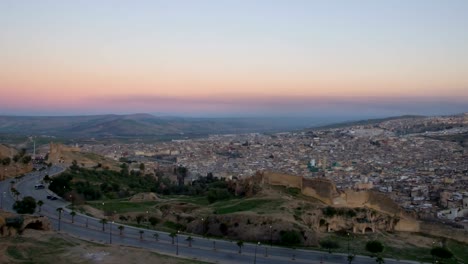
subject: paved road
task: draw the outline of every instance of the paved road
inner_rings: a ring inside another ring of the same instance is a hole
[[[345,254],[330,254],[318,251],[304,250],[298,250],[289,248],[273,247],[266,245],[245,243],[241,254],[238,253],[238,248],[235,242],[193,236],[192,246],[189,247],[186,234],[179,234],[173,243],[168,233],[153,230],[137,228],[124,225],[123,235],[119,232],[117,223],[108,223],[103,226],[98,219],[77,213],[72,222],[70,210],[65,208],[69,203],[61,199],[55,200],[48,200],[46,196],[52,194],[46,189],[37,190],[33,187],[47,174],[52,175],[62,172],[62,168],[54,166],[48,171],[30,173],[14,183],[15,188],[21,193],[20,197],[32,196],[37,200],[45,201],[39,214],[49,217],[55,230],[66,233],[90,241],[126,245],[150,249],[164,254],[177,255],[187,258],[196,259],[219,263],[263,263],[268,264],[295,263],[347,263]],[[4,210],[11,211],[14,203],[14,198],[10,191],[11,180],[0,181],[0,204]],[[364,256],[357,256],[352,263],[367,264],[375,264],[375,259]],[[401,261],[385,259],[385,263],[389,264],[404,263],[417,263],[410,261]],[[64,208],[59,221],[58,207]],[[154,233],[158,234],[158,239],[153,238]],[[144,232],[141,239],[140,231]]]

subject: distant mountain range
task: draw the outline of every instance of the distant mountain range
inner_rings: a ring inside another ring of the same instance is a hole
[[[315,126],[319,124],[327,124],[322,120],[321,122],[313,118],[193,118],[171,117],[159,117],[148,114],[111,115],[71,116],[54,116],[50,117],[32,116],[0,116],[0,134],[25,135],[33,135],[37,136],[42,135],[59,137],[64,138],[124,138],[147,137],[159,137],[175,135],[191,136],[213,134],[284,131],[298,129]]]
[[[380,125],[393,120],[407,120],[403,123],[395,126],[394,131],[400,134],[439,130],[445,128],[445,120],[457,120],[456,124],[464,126],[468,123],[468,114],[455,115],[447,117],[433,118],[421,116],[403,116],[336,123],[345,119],[308,117],[293,117],[275,118],[271,117],[259,118],[200,118],[164,117],[147,114],[113,115],[71,116],[54,116],[50,117],[32,116],[0,116],[0,140],[13,137],[36,136],[55,137],[65,139],[95,139],[99,140],[106,139],[174,139],[200,137],[212,134],[226,134],[260,132],[280,132],[307,129],[323,129],[336,128],[360,125]]]

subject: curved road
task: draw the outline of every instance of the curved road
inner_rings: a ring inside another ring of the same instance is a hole
[[[50,201],[45,197],[52,194],[48,189],[35,190],[34,186],[47,174],[47,170],[40,172],[33,172],[28,174],[14,183],[15,188],[21,193],[20,197],[31,196],[44,202],[40,214],[49,218],[55,230],[66,233],[85,240],[98,242],[124,245],[145,248],[169,255],[176,255],[186,258],[195,259],[218,263],[247,263],[270,264],[295,263],[347,263],[347,254],[330,254],[318,251],[293,249],[257,244],[245,243],[239,255],[236,242],[193,236],[192,246],[189,247],[186,234],[179,234],[173,243],[169,233],[123,225],[125,227],[121,236],[117,226],[122,224],[109,222],[103,226],[98,219],[77,213],[73,222],[70,214],[70,210],[65,208],[69,203],[61,199]],[[0,181],[0,207],[7,211],[13,211],[14,198],[10,191],[11,179]],[[364,256],[356,256],[353,263],[366,264],[376,263],[374,259]],[[64,169],[54,165],[48,174],[52,176],[61,173]],[[419,263],[411,261],[399,261],[391,259],[385,259],[385,263],[389,264],[404,263]],[[59,222],[59,215],[56,209],[60,207],[64,208]],[[158,234],[158,239],[155,239],[154,234]],[[145,232],[140,235],[140,231]]]

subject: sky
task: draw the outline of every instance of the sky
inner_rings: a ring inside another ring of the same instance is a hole
[[[203,0],[101,1],[0,0],[0,115],[51,115],[148,113],[189,116],[315,116],[319,115],[384,116],[407,114],[425,114],[430,115],[468,112],[468,0],[394,0],[390,1],[376,0]]]

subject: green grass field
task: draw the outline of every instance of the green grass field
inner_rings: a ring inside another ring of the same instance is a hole
[[[277,210],[283,202],[279,200],[259,199],[243,199],[241,200],[237,200],[223,201],[213,204],[213,209],[216,214],[228,214],[238,212],[246,211],[250,211],[264,213],[270,211]]]

